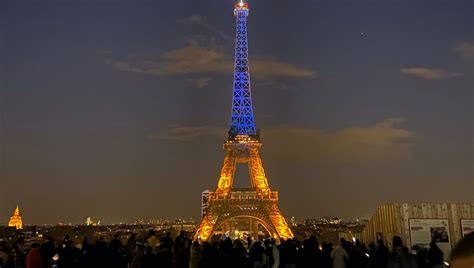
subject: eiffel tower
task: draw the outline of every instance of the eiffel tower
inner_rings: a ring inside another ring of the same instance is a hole
[[[225,228],[227,222],[241,218],[247,218],[262,225],[271,236],[277,240],[293,238],[293,234],[281,213],[278,204],[278,192],[271,191],[264,170],[259,151],[261,147],[260,134],[255,125],[251,95],[247,35],[247,18],[249,14],[249,5],[242,0],[235,4],[234,13],[236,20],[236,40],[234,70],[234,78],[233,97],[231,113],[231,124],[227,141],[224,143],[225,157],[216,191],[208,193],[208,202],[200,225],[194,238],[204,241],[211,239],[214,231],[220,228]],[[237,164],[248,164],[251,183],[251,189],[237,189],[232,187]]]

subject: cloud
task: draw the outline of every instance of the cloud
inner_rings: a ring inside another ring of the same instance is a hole
[[[198,139],[202,137],[218,137],[223,139],[227,136],[227,132],[225,128],[219,127],[206,126],[200,127],[188,127],[176,126],[178,127],[173,127],[166,130],[156,135],[149,136],[150,139],[158,140],[179,141],[192,141]]]
[[[200,24],[204,23],[205,19],[205,17],[198,15],[194,14],[189,17],[181,19],[178,19],[178,22],[186,24]]]
[[[403,127],[404,120],[400,118],[388,118],[367,127],[349,127],[332,131],[319,129],[284,127],[276,127],[263,130],[262,135],[265,153],[274,157],[292,161],[297,160],[303,164],[314,165],[340,165],[364,163],[374,163],[378,161],[407,159],[411,154],[415,138],[415,134]],[[223,141],[227,136],[227,130],[222,127],[207,126],[209,127],[174,127],[150,138],[162,140],[183,141],[190,142],[198,140],[203,137],[213,137]]]
[[[411,67],[409,68],[403,68],[402,67],[401,72],[407,75],[414,76],[425,79],[430,80],[440,80],[464,75],[461,73],[454,72],[450,72],[440,69],[431,68],[417,67]]]
[[[265,59],[261,58],[256,58],[255,60],[250,62],[250,67],[251,73],[261,79],[275,77],[283,77],[306,78],[317,78],[318,74],[314,71],[287,63],[282,62],[272,58]]]
[[[112,63],[112,68],[122,71],[144,74],[148,75],[163,76],[194,74],[233,73],[233,61],[232,57],[222,52],[219,48],[213,47],[205,47],[200,45],[196,42],[190,42],[187,46],[169,51],[162,54],[158,60],[143,60],[129,59],[121,61],[116,61]],[[279,77],[290,78],[303,78],[312,79],[318,76],[315,71],[301,67],[272,58],[265,58],[253,57],[250,61],[251,76],[257,79],[267,79]]]
[[[209,77],[201,77],[196,79],[192,82],[194,82],[194,86],[197,88],[203,88],[209,85],[209,81],[212,79]]]
[[[454,47],[455,52],[456,52],[464,59],[468,61],[473,61],[474,63],[474,44],[472,44],[465,42],[461,42]]]
[[[215,34],[222,39],[227,42],[233,42],[233,38],[222,31],[218,29],[211,24],[206,22],[206,17],[204,17],[200,15],[194,14],[189,17],[181,19],[178,20],[178,22],[185,24],[193,25],[194,24],[202,26],[206,29]]]
[[[371,126],[365,127],[354,127],[344,128],[332,131],[317,129],[293,128],[280,128],[270,129],[264,132],[264,137],[268,140],[266,148],[269,154],[277,155],[277,157],[288,159],[295,158],[308,164],[337,165],[360,163],[368,163],[386,160],[396,160],[405,159],[410,156],[415,136],[412,132],[401,126],[405,120],[398,118],[388,118]]]

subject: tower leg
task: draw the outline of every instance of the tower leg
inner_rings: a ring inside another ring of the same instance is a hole
[[[217,190],[217,192],[225,193],[230,192],[232,187],[234,174],[236,169],[236,159],[230,151],[227,151],[225,156],[223,165],[218,183]]]
[[[200,225],[193,239],[196,240],[200,239],[201,240],[206,241],[210,239],[212,234],[214,230],[217,219],[217,217],[216,216],[211,214],[207,214],[202,220]]]
[[[278,208],[273,208],[273,211],[270,212],[270,218],[273,225],[278,235],[278,238],[289,239],[293,238],[293,234],[286,221],[286,220],[280,212]]]
[[[270,190],[267,178],[266,179],[265,173],[262,162],[260,156],[257,152],[253,152],[250,158],[249,159],[249,170],[251,178],[252,186],[256,188],[259,191],[265,193],[269,192]]]

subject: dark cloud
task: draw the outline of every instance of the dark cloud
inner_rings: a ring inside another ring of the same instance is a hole
[[[465,42],[461,42],[454,47],[455,52],[456,52],[463,58],[468,61],[474,62],[474,44],[472,43]]]
[[[194,86],[197,88],[203,88],[208,86],[211,79],[210,77],[202,77],[195,79],[193,82]]]
[[[420,67],[410,67],[408,68],[402,68],[401,71],[404,74],[421,78],[428,80],[439,80],[456,77],[464,75],[461,73],[455,72],[451,72],[441,69],[432,68]]]
[[[265,129],[264,133],[267,152],[278,158],[293,159],[304,159],[309,164],[321,163],[331,165],[344,165],[356,162],[363,162],[368,163],[387,160],[400,160],[409,157],[415,142],[415,133],[403,127],[404,120],[400,118],[388,118],[382,121],[367,127],[354,127],[344,128],[332,131],[317,129],[286,127],[277,127]],[[189,142],[208,136],[215,137],[224,140],[228,131],[222,127],[209,126],[195,127],[185,127],[181,126],[170,128],[150,138],[156,139]]]
[[[231,55],[227,55],[217,48],[211,47],[205,47],[195,42],[193,42],[184,47],[172,50],[165,53],[160,56],[159,60],[128,60],[116,61],[111,64],[113,68],[120,71],[131,72],[142,74],[160,76],[195,74],[206,74],[233,73],[233,60]],[[257,79],[266,79],[282,77],[285,78],[299,78],[312,79],[317,78],[318,74],[315,71],[271,58],[253,57],[250,62],[251,76]]]

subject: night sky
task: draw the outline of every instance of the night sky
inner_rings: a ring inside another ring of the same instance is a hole
[[[230,118],[234,24],[232,0],[191,1],[99,0],[3,0],[0,6],[0,224],[5,224],[18,202],[26,224],[67,222],[80,223],[90,215],[109,223],[144,218],[200,217],[200,191],[215,188],[224,156],[221,144],[225,141]],[[473,106],[474,100],[474,2],[470,0],[359,0],[250,0],[249,47],[253,99],[257,127],[262,130],[262,157],[271,188],[280,192],[280,206],[284,214],[301,219],[332,215],[348,219],[359,217],[368,218],[379,204],[393,202],[474,202]],[[236,187],[250,185],[243,165],[237,172]]]

